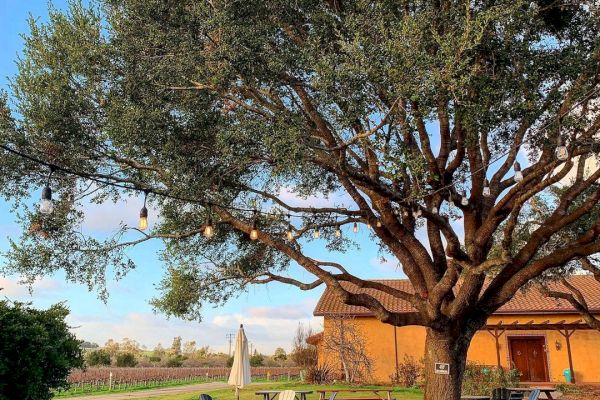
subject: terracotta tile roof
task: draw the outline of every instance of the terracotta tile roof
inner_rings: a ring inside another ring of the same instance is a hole
[[[521,290],[507,303],[500,308],[495,314],[549,314],[576,313],[574,309],[567,301],[547,298],[534,288],[527,290]],[[363,307],[346,305],[338,300],[331,290],[327,288],[321,297],[314,311],[314,316],[335,315],[343,315],[366,316],[372,315],[370,311]],[[576,275],[568,278],[569,282],[579,289],[584,296],[591,311],[600,312],[600,282],[596,281],[592,275]],[[390,312],[409,312],[414,310],[409,303],[372,289],[359,289],[354,285],[347,282],[342,282],[343,286],[355,292],[362,290],[377,297]],[[392,287],[409,292],[413,292],[412,286],[408,280],[376,280]],[[554,289],[568,291],[559,282],[550,286]]]

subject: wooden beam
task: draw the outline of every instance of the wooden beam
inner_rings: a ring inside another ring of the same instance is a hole
[[[570,341],[570,337],[574,332],[574,330],[569,333],[569,331],[565,329],[565,334],[564,336],[566,340],[567,348],[568,355],[569,367],[571,374],[572,379],[572,383],[576,383],[575,378],[573,364]]]

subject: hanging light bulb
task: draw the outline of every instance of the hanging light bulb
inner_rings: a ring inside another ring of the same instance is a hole
[[[370,230],[372,230],[372,226],[371,226],[370,222],[367,222],[367,228]]]
[[[320,233],[319,229],[316,229],[313,233],[313,238],[315,239],[319,239],[320,235]]]
[[[213,224],[212,217],[209,217],[207,224],[205,226],[204,231],[203,233],[206,238],[210,238],[213,237],[214,233],[214,229]]]
[[[558,148],[557,146],[556,155],[558,160],[563,161],[564,161],[568,159],[568,150],[563,138],[562,135],[559,135]]]
[[[354,222],[353,227],[353,231],[354,233],[358,233],[359,229],[357,224],[358,223]]]
[[[250,239],[253,240],[257,240],[258,238],[258,230],[256,227],[256,218],[257,212],[255,209],[253,212],[253,216],[252,227],[250,233]]]
[[[341,238],[342,233],[339,227],[340,226],[337,226],[335,232],[335,236],[339,238],[340,236]]]
[[[144,204],[141,210],[140,211],[139,218],[138,227],[140,230],[144,230],[148,228],[148,211],[146,207],[146,204],[148,192],[146,190],[144,193]]]
[[[253,240],[257,240],[258,238],[258,231],[254,225],[253,223],[253,225],[250,234],[250,239]]]
[[[455,204],[451,196],[449,199],[449,206],[451,207],[455,207]]]
[[[433,206],[431,210],[432,213],[434,214],[438,214],[438,210],[439,211],[437,206]]]
[[[380,228],[381,226],[382,228],[382,224],[380,220],[378,219],[376,223],[376,227]]]
[[[519,162],[515,162],[514,167],[514,179],[516,182],[520,182],[523,180],[523,176]]]
[[[488,197],[491,195],[491,191],[489,185],[489,183],[487,179],[485,179],[484,184],[483,192],[482,193],[484,197]]]
[[[39,212],[45,215],[48,215],[52,213],[54,209],[54,205],[52,199],[52,191],[50,187],[50,181],[53,173],[55,169],[55,167],[51,165],[50,168],[50,172],[48,176],[46,185],[43,189],[41,199],[39,206]]]
[[[39,209],[40,213],[47,215],[52,213],[54,208],[53,202],[52,199],[52,193],[51,189],[48,185],[43,188],[42,193],[41,201],[39,205]]]
[[[422,214],[422,210],[418,207],[414,209],[412,214],[414,218],[419,218]]]
[[[294,238],[293,231],[292,233],[292,228],[290,220],[291,218],[289,214],[287,215],[288,221],[288,229],[286,233],[287,240],[292,241]]]
[[[461,203],[463,206],[467,206],[469,202],[467,197],[466,192],[464,189],[461,193]]]

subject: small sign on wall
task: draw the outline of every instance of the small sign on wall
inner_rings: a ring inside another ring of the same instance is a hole
[[[435,363],[435,374],[438,374],[449,375],[449,364],[447,363]]]

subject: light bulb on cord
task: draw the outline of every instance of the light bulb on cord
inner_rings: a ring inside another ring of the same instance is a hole
[[[463,206],[467,206],[469,202],[467,197],[466,192],[464,189],[461,193],[461,203]]]
[[[42,193],[41,201],[39,205],[39,210],[41,214],[47,215],[51,214],[53,211],[54,207],[52,199],[52,193],[51,189],[48,185],[43,188]]]
[[[355,234],[358,233],[359,228],[358,227],[357,223],[355,222],[354,221],[353,227],[353,231]]]
[[[556,155],[558,160],[563,161],[567,160],[568,158],[568,151],[567,147],[564,142],[564,140],[561,135],[559,135],[558,148],[557,146]]]
[[[292,241],[294,238],[293,231],[292,233],[292,228],[290,220],[291,218],[289,214],[287,215],[288,221],[288,229],[286,233],[287,240]]]
[[[319,239],[320,235],[320,232],[317,228],[313,233],[313,238],[315,239]]]
[[[144,230],[148,228],[148,211],[146,207],[146,204],[148,192],[146,190],[144,193],[144,204],[141,210],[140,211],[139,218],[138,227],[140,230]]]
[[[485,179],[484,184],[483,192],[482,193],[484,197],[488,197],[491,195],[491,191],[489,185],[489,183],[487,179]]]
[[[256,220],[257,212],[255,209],[253,212],[253,218],[251,230],[249,235],[251,240],[257,240],[258,238],[258,231],[256,227]]]
[[[339,238],[340,236],[341,238],[342,233],[339,227],[340,226],[337,226],[335,232],[335,236]]]
[[[514,167],[514,179],[516,182],[520,182],[523,181],[523,176],[519,162],[515,162]]]
[[[257,240],[258,238],[258,231],[254,225],[253,226],[250,233],[250,239],[253,240]]]
[[[52,175],[56,168],[52,165],[50,165],[50,172],[48,176],[46,184],[42,191],[41,200],[39,206],[39,210],[41,214],[48,215],[52,213],[54,209],[54,205],[52,199],[52,191],[50,187],[50,183]]]
[[[209,217],[207,224],[205,225],[204,232],[203,232],[205,237],[207,238],[211,238],[214,234],[214,230],[212,218],[213,217]]]
[[[415,208],[413,211],[413,217],[416,218],[420,217],[422,214],[422,212],[420,208]]]
[[[431,210],[432,213],[434,214],[438,214],[438,208],[437,206],[433,206]]]
[[[382,224],[380,220],[377,220],[376,225],[378,228],[382,227]]]

